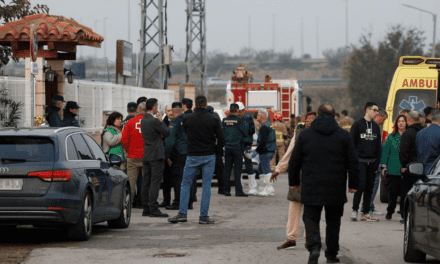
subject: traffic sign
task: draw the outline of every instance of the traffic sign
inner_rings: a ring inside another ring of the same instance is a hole
[[[31,61],[36,62],[37,58],[38,48],[38,44],[36,31],[35,26],[34,24],[31,24],[30,29],[30,45]]]
[[[38,68],[38,62],[31,62],[31,72],[32,74],[37,75],[39,71]]]

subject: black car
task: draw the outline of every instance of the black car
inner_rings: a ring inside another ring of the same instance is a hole
[[[405,262],[424,262],[427,254],[433,256],[440,260],[440,169],[440,159],[437,159],[427,176],[424,175],[424,163],[410,163],[407,168],[410,173],[420,177],[406,196],[405,201],[405,222],[404,245],[403,253]]]
[[[82,129],[74,127],[63,128],[8,128],[0,129],[0,225],[31,225],[35,227],[50,226],[59,226],[66,230],[70,239],[77,240],[88,240],[92,233],[92,224],[107,221],[110,227],[125,228],[129,226],[131,215],[131,192],[129,180],[125,173],[114,166],[119,166],[122,160],[117,156],[115,160],[110,162],[96,141]]]

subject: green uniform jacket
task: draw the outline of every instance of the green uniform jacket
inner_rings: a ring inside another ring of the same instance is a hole
[[[399,157],[399,151],[401,140],[401,135],[397,132],[396,135],[391,134],[387,137],[384,148],[383,148],[381,161],[382,167],[386,167],[388,170],[388,174],[395,175],[401,175],[401,165]]]
[[[78,122],[75,118],[76,115],[75,115],[70,112],[65,111],[64,114],[63,127],[73,126],[77,127],[81,127],[80,126]]]
[[[231,113],[228,117],[224,118],[222,121],[223,132],[225,137],[225,148],[236,149],[243,149],[244,145],[243,139],[247,136],[248,132],[244,120],[240,118],[236,115]]]
[[[182,115],[177,116],[175,120],[174,121],[170,121],[169,127],[171,131],[170,132],[170,136],[166,138],[165,143],[165,159],[170,158],[171,155],[173,150],[176,150],[179,154],[183,155],[187,155],[187,149],[188,145],[187,140],[187,136],[183,128],[183,120],[184,114],[180,114]]]
[[[262,125],[259,132],[257,143],[257,147],[256,151],[260,154],[264,154],[269,152],[273,152],[277,149],[276,144],[276,136],[275,131],[271,122],[269,121],[268,121],[263,124]]]
[[[247,146],[251,146],[253,142],[253,136],[255,132],[255,125],[252,116],[245,116],[241,119],[244,121],[247,133],[243,140],[244,142],[245,147]]]
[[[61,122],[61,119],[58,112],[59,112],[60,108],[56,107],[57,106],[53,106],[49,109],[48,114],[48,120],[50,127],[61,127],[63,126],[63,122]]]

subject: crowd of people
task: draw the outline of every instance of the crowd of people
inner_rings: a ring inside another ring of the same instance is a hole
[[[281,114],[260,108],[255,117],[245,114],[245,106],[240,102],[229,105],[229,115],[222,120],[207,103],[206,96],[197,96],[193,112],[193,101],[187,98],[166,106],[164,119],[159,111],[158,99],[141,97],[135,102],[128,103],[126,119],[121,113],[114,112],[108,116],[101,138],[103,151],[109,156],[118,155],[124,160],[119,169],[126,170],[131,186],[131,198],[134,206],[143,208],[142,216],[157,217],[170,217],[167,213],[160,212],[160,208],[179,211],[175,216],[168,218],[169,223],[187,222],[187,214],[197,200],[196,178],[201,174],[202,184],[199,224],[214,224],[214,220],[209,217],[212,178],[215,173],[218,180],[218,194],[231,196],[230,176],[232,171],[236,197],[246,197],[250,195],[273,196],[275,192],[273,183],[281,173],[288,171],[290,205],[286,230],[287,239],[277,249],[295,248],[298,235],[300,218],[303,211],[305,245],[310,253],[309,263],[317,263],[322,245],[319,228],[321,213],[324,207],[327,226],[325,255],[328,263],[338,263],[339,234],[347,191],[354,194],[350,220],[357,221],[360,213],[360,221],[376,222],[382,213],[374,209],[374,200],[382,177],[388,192],[388,205],[385,219],[391,220],[396,209],[398,196],[404,197],[418,178],[406,172],[406,166],[413,161],[424,162],[426,174],[440,154],[440,108],[427,107],[422,111],[402,110],[394,121],[393,131],[384,139],[381,126],[388,117],[387,112],[372,101],[365,104],[365,116],[355,122],[344,109],[339,116],[331,104],[322,104],[316,112],[312,111],[300,116],[291,115],[289,122],[283,123]],[[55,96],[53,108],[48,117],[51,126],[77,125],[76,116],[79,106],[74,102],[67,102],[63,121],[57,116],[64,100],[61,96]],[[251,160],[258,154],[260,181],[258,184]],[[249,181],[249,193],[244,192],[242,171],[243,161]],[[157,203],[161,184],[163,188],[163,203]],[[259,133],[255,150],[252,146],[255,132]],[[403,198],[398,213],[404,218]],[[142,197],[140,202],[133,201],[139,191]],[[172,201],[171,189],[175,197]]]

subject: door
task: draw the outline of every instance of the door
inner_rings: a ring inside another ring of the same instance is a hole
[[[93,154],[95,160],[99,161],[100,165],[101,172],[103,176],[102,179],[106,187],[106,193],[105,197],[101,197],[103,202],[107,208],[106,211],[110,214],[116,214],[120,213],[120,206],[122,191],[122,181],[120,176],[113,173],[111,174],[109,173],[113,170],[110,170],[110,164],[107,160],[106,156],[99,145],[97,143],[90,135],[86,134],[82,134],[85,140]]]
[[[94,187],[95,214],[95,218],[97,221],[102,217],[108,213],[107,211],[108,207],[106,203],[107,188],[105,171],[101,170],[101,161],[95,159],[95,157],[82,136],[80,132],[71,136],[71,137],[76,148],[78,157],[83,165],[86,174],[89,178],[92,183]]]
[[[52,96],[58,94],[58,84],[57,77],[55,74],[54,81],[52,82],[47,81],[49,80],[45,80],[45,92],[46,108],[46,112],[51,108],[52,104]]]
[[[440,177],[436,176],[430,183],[429,188],[429,193],[428,214],[428,219],[429,217],[428,224],[429,228],[428,229],[428,240],[429,246],[437,250],[437,253],[440,249],[440,231],[439,233],[440,225]]]
[[[428,196],[429,189],[429,185],[421,181],[416,182],[413,187],[414,189],[414,202],[415,200],[414,207],[414,238],[416,243],[420,244],[427,245],[428,237],[428,209],[427,207],[429,195]]]

